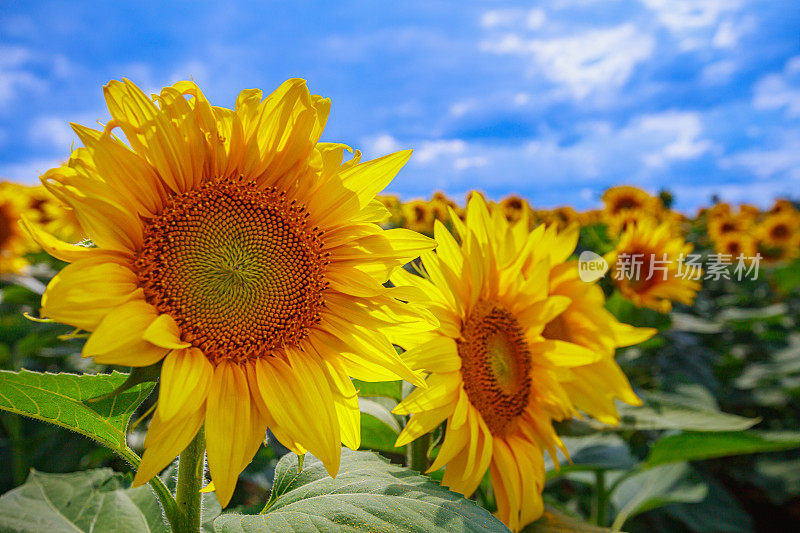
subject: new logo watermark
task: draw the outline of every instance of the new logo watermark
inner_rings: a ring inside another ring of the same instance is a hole
[[[666,281],[669,277],[692,280],[742,280],[746,278],[754,280],[758,279],[759,267],[762,256],[758,253],[752,257],[741,254],[735,257],[730,254],[711,254],[705,257],[699,254],[682,255],[676,259],[669,258],[666,253],[659,257],[655,254],[633,253],[635,254],[619,253],[616,259],[612,276],[616,280],[648,281],[656,277]],[[603,257],[592,251],[584,251],[579,255],[578,268],[579,276],[582,281],[590,283],[604,277],[609,270],[609,264]]]
[[[607,261],[601,256],[591,251],[582,251],[579,257],[579,263],[578,261],[580,279],[585,282],[593,282],[601,278],[605,275],[609,268]]]

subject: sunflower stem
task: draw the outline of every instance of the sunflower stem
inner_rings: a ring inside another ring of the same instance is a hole
[[[605,485],[605,471],[603,470],[599,469],[595,471],[596,478],[594,494],[591,511],[591,519],[593,523],[601,527],[605,525],[606,519],[606,514],[608,503],[608,492]]]
[[[426,434],[421,436],[407,445],[407,466],[411,469],[421,473],[425,473],[429,467],[428,453],[430,444],[430,434]]]
[[[180,514],[180,521],[175,529],[179,533],[196,533],[200,532],[201,514],[201,490],[204,480],[204,459],[205,445],[203,428],[201,427],[194,439],[180,455],[179,459],[176,495],[176,500]]]

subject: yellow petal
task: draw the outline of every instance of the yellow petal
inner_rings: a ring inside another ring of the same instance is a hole
[[[142,300],[135,300],[124,304],[112,310],[100,323],[84,345],[83,352],[83,357],[93,357],[97,363],[131,366],[148,366],[154,364],[165,356],[168,350],[154,345],[142,339],[142,335],[147,328],[155,319],[157,315],[155,308]]]
[[[233,494],[239,474],[255,452],[252,445],[254,435],[253,420],[257,413],[252,401],[245,373],[239,365],[223,359],[215,368],[209,391],[206,408],[206,437],[209,471],[215,484],[217,499],[223,507],[227,506]],[[266,423],[262,426],[266,432]],[[263,441],[264,433],[260,437]]]
[[[201,401],[199,408],[193,412],[184,413],[167,422],[160,418],[157,410],[149,426],[145,442],[145,451],[133,482],[132,486],[137,487],[147,482],[167,466],[185,449],[195,436],[203,423],[204,411],[204,405]]]
[[[424,389],[416,389],[412,392],[399,404],[391,411],[395,414],[405,415],[433,410],[448,406],[454,410],[458,398],[458,394],[461,384],[461,378],[459,372],[451,372],[447,373],[435,373],[427,378],[426,383],[428,387]]]
[[[89,247],[65,243],[40,229],[35,226],[23,215],[20,221],[21,226],[25,229],[34,241],[41,246],[44,251],[56,258],[68,262],[76,261],[80,259],[87,258],[99,251],[98,249]]]
[[[179,349],[188,348],[192,344],[184,342],[180,339],[180,330],[174,319],[169,315],[165,314],[161,314],[152,322],[144,332],[143,339],[155,345],[170,349],[178,350]]]
[[[416,370],[420,369],[429,372],[442,373],[455,371],[461,369],[461,360],[458,354],[458,350],[456,342],[452,338],[439,335],[432,339],[403,353],[401,356],[409,367]]]
[[[126,302],[134,300],[143,300],[144,296],[143,292],[138,286],[138,280],[130,265],[118,255],[101,252],[78,260],[62,269],[50,282],[42,298],[41,316],[49,318],[92,332],[108,313]]]
[[[399,436],[395,444],[398,447],[404,446],[414,440],[431,431],[442,423],[452,412],[452,406],[447,405],[434,410],[417,413],[411,417]]]
[[[331,392],[327,383],[319,368],[313,369],[314,363],[303,364],[302,358],[305,354],[292,355],[293,367],[279,357],[261,358],[256,363],[258,389],[276,424],[290,439],[299,443],[322,461],[329,473],[335,477],[339,467],[341,438]],[[315,424],[307,423],[308,412],[315,415]],[[321,377],[321,382],[309,383],[313,376]]]
[[[538,356],[543,358],[556,366],[567,367],[573,367],[590,364],[600,360],[603,357],[601,353],[573,343],[557,340],[547,340],[538,342],[531,343],[531,351],[534,357]]]
[[[193,347],[183,350],[174,350],[165,358],[161,371],[161,380],[158,403],[158,407],[161,419],[168,421],[180,413],[187,411],[194,411],[199,407],[199,403],[205,400],[209,390],[213,373],[213,366],[199,349]]]
[[[340,176],[345,186],[356,193],[361,207],[365,206],[381,191],[391,182],[400,170],[406,163],[411,155],[411,150],[403,150],[369,161],[360,164],[341,173]]]

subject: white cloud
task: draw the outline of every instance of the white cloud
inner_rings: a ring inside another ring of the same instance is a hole
[[[363,153],[370,159],[391,153],[392,153],[401,149],[400,143],[392,136],[388,134],[380,134],[374,137],[362,139]]]
[[[63,160],[55,159],[33,159],[19,163],[5,164],[0,164],[0,176],[4,179],[22,183],[33,184],[37,183],[39,176],[51,168],[59,166],[63,163]]]
[[[465,170],[471,168],[482,167],[488,165],[490,161],[488,157],[480,156],[476,156],[474,157],[465,157],[457,158],[454,162],[454,168],[457,170]]]
[[[779,177],[785,177],[796,180],[800,180],[800,136],[795,132],[788,133],[784,132],[772,146],[747,150],[732,155],[722,160],[720,165],[724,168],[734,166],[744,167],[757,177],[763,180]],[[796,183],[792,190],[796,191]]]
[[[711,141],[700,137],[703,129],[701,119],[697,113],[672,111],[663,113],[647,115],[639,118],[630,126],[622,132],[622,136],[638,137],[661,140],[661,145],[657,150],[647,153],[642,157],[645,164],[655,167],[661,167],[672,161],[695,159],[711,149],[712,145]]]
[[[34,118],[27,132],[29,142],[35,147],[49,149],[56,148],[59,153],[69,153],[70,146],[74,143],[77,147],[82,145],[69,123],[77,123],[95,129],[103,128],[99,123],[100,116],[105,115],[107,120],[107,110],[97,113],[85,113],[69,115],[45,115]]]
[[[455,117],[459,117],[463,116],[472,111],[478,107],[478,100],[470,98],[472,99],[467,99],[456,102],[450,106],[450,114]]]
[[[426,165],[434,162],[443,156],[448,156],[459,155],[465,152],[467,148],[467,143],[460,139],[452,139],[448,140],[437,140],[425,141],[420,144],[419,148],[415,148],[414,155],[411,161],[419,165]]]
[[[723,84],[729,82],[731,78],[739,69],[739,65],[734,60],[722,60],[706,65],[701,72],[701,80],[707,84]]]
[[[530,94],[523,92],[515,94],[513,101],[515,105],[522,106],[528,104],[531,100]]]
[[[754,182],[719,184],[708,184],[704,183],[672,185],[668,187],[675,197],[680,208],[695,208],[699,206],[708,205],[712,196],[717,196],[723,201],[735,204],[740,203],[754,204],[763,208],[769,207],[777,198],[791,196],[794,190],[785,180],[778,180],[765,182],[760,180]]]
[[[575,35],[545,39],[527,39],[511,32],[496,40],[486,40],[480,45],[484,51],[499,54],[513,54],[531,58],[533,62],[531,73],[535,76],[540,72],[551,81],[567,88],[574,98],[582,99],[594,93],[601,93],[624,86],[630,78],[636,66],[650,57],[656,43],[651,35],[640,32],[633,23],[626,23],[615,27],[591,30]]]
[[[210,71],[208,67],[202,62],[198,60],[191,60],[174,68],[172,72],[168,77],[170,85],[183,80],[192,80],[200,86],[204,86],[208,84]]]
[[[70,144],[78,139],[74,133],[69,123],[61,117],[51,116],[44,116],[34,120],[29,129],[29,140],[35,145],[45,145],[62,148],[69,148]]]
[[[688,30],[693,30],[714,27],[722,15],[727,12],[739,10],[740,0],[641,0],[644,5],[655,12],[659,22],[673,32],[679,33]]]
[[[493,28],[519,26],[522,21],[528,29],[534,30],[541,28],[546,20],[546,15],[545,11],[539,8],[534,8],[527,11],[522,9],[506,9],[490,10],[483,13],[480,20],[481,25],[486,28]]]
[[[757,82],[754,89],[753,105],[758,109],[785,109],[786,115],[792,118],[800,116],[800,56],[796,56],[787,62],[782,73],[767,75]]]
[[[47,84],[40,78],[27,69],[27,66],[33,58],[33,54],[27,49],[22,47],[0,46],[0,109],[7,107],[18,95],[26,91],[36,91],[43,90]]]

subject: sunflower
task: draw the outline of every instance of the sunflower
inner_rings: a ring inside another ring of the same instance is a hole
[[[446,224],[450,217],[450,212],[456,212],[460,209],[455,202],[446,196],[443,192],[438,191],[433,194],[429,203],[429,207],[435,220],[439,220]]]
[[[518,221],[524,217],[527,221],[529,219],[530,207],[526,200],[517,195],[510,195],[499,201],[499,206],[507,220],[512,223]]]
[[[788,259],[797,255],[800,244],[800,215],[795,211],[784,210],[774,214],[767,215],[756,228],[756,234],[758,238],[759,246],[768,260],[774,261]]]
[[[531,232],[525,224],[510,225],[499,209],[490,213],[481,195],[473,195],[468,205],[465,223],[452,217],[460,244],[439,221],[434,225],[438,251],[422,253],[421,277],[399,269],[392,278],[393,283],[414,285],[430,298],[429,309],[440,321],[440,330],[420,335],[403,357],[412,368],[427,371],[427,389],[415,389],[393,411],[398,414],[412,414],[396,443],[403,446],[447,421],[444,441],[429,472],[445,467],[442,484],[465,495],[472,494],[488,470],[498,505],[498,515],[513,531],[540,517],[543,509],[541,493],[544,483],[543,448],[552,453],[564,446],[552,427],[552,421],[571,417],[577,412],[562,381],[572,368],[606,363],[607,353],[556,338],[546,338],[547,325],[571,306],[568,296],[550,294],[549,277],[551,264],[561,264],[575,248],[577,230],[565,238],[556,238],[555,228],[541,226]],[[602,343],[621,344],[633,339],[623,339],[626,333],[623,328],[604,332]],[[586,327],[614,327],[615,322],[606,315]],[[577,319],[583,306],[574,307],[571,319]],[[567,293],[570,287],[557,283]],[[593,371],[606,376],[605,369]]]
[[[580,279],[577,261],[564,261],[564,250],[571,251],[575,249],[578,237],[578,227],[572,226],[561,234],[553,236],[554,248],[558,252],[550,255],[550,295],[568,298],[569,304],[564,311],[549,322],[542,333],[543,338],[573,343],[601,355],[597,362],[565,369],[561,377],[563,387],[575,407],[585,413],[606,424],[618,424],[619,417],[614,400],[618,399],[632,405],[641,405],[641,401],[632,390],[627,378],[615,361],[614,356],[617,348],[638,344],[652,337],[658,330],[651,328],[636,328],[618,321],[605,307],[605,296],[601,288],[595,283],[588,283]]]
[[[534,211],[533,216],[536,223],[555,226],[557,229],[565,228],[574,223],[578,222],[579,218],[578,213],[571,207],[567,206],[563,206],[548,210],[542,210]]]
[[[377,198],[389,213],[389,218],[385,221],[381,224],[389,229],[402,226],[403,216],[401,207],[401,203],[398,197],[394,195],[379,195]]]
[[[602,210],[598,209],[593,209],[585,211],[578,213],[577,220],[581,227],[589,226],[600,223],[603,221],[604,214]]]
[[[655,222],[656,220],[653,214],[641,209],[626,209],[614,214],[604,210],[603,219],[606,225],[607,230],[607,234],[610,238],[615,239],[619,237],[629,227],[636,224],[645,219]]]
[[[690,305],[700,287],[700,269],[693,267],[689,259],[693,246],[675,233],[668,222],[657,224],[651,220],[644,219],[638,223],[628,227],[622,235],[614,250],[605,257],[611,267],[612,279],[622,295],[638,306],[651,308],[664,313],[669,312],[672,306],[671,302],[675,301]]]
[[[768,212],[771,214],[784,213],[788,212],[793,213],[797,212],[794,203],[787,199],[776,199],[773,205]]]
[[[56,236],[63,241],[74,242],[84,239],[83,233],[73,211],[63,205],[43,186],[26,187],[27,205],[25,215],[28,220],[32,221],[43,228],[46,232]]]
[[[28,240],[17,224],[26,207],[26,198],[23,186],[12,182],[2,181],[0,185],[0,274],[9,273],[18,273],[28,264],[24,256],[29,250]]]
[[[754,220],[748,215],[744,215],[740,213],[734,214],[719,214],[708,220],[707,228],[707,232],[712,241],[718,241],[723,239],[723,237],[729,234],[735,234],[748,232],[752,226]]]
[[[371,381],[403,379],[422,385],[421,377],[402,362],[386,335],[411,334],[433,328],[437,321],[425,311],[399,301],[412,299],[414,288],[382,286],[392,271],[433,246],[432,240],[405,229],[383,230],[377,225],[388,213],[375,197],[409,159],[409,150],[361,163],[359,152],[343,164],[344,144],[318,143],[328,115],[331,101],[309,93],[303,80],[292,78],[263,100],[260,90],[245,90],[238,96],[234,110],[211,106],[195,83],[184,81],[165,88],[151,100],[131,81],[112,81],[103,89],[112,118],[103,131],[73,125],[85,147],[76,149],[64,166],[50,170],[41,178],[46,187],[73,209],[95,248],[65,244],[29,225],[46,251],[70,263],[51,281],[43,298],[42,315],[91,332],[82,352],[99,363],[142,367],[163,361],[158,404],[146,435],[144,456],[133,483],[140,486],[165,467],[189,444],[204,423],[208,465],[220,504],[229,503],[238,476],[257,451],[269,427],[281,443],[297,453],[312,452],[333,476],[339,471],[341,442],[354,450],[360,443],[358,402],[350,377]],[[110,133],[120,127],[131,147]]]
[[[756,256],[757,250],[757,241],[749,233],[743,233],[733,232],[724,235],[714,242],[714,248],[717,253],[731,256],[733,260],[741,256],[745,258],[751,258]]]
[[[629,186],[618,186],[609,188],[605,191],[602,197],[604,204],[605,211],[612,216],[618,215],[622,212],[630,210],[654,213],[663,207],[660,199],[637,187]]]
[[[403,228],[429,235],[433,233],[433,225],[435,218],[435,214],[428,202],[421,199],[402,203],[401,208],[403,215]]]
[[[709,208],[705,210],[702,214],[706,216],[709,220],[714,218],[721,217],[729,217],[732,213],[731,206],[726,202],[721,202],[715,204]]]

